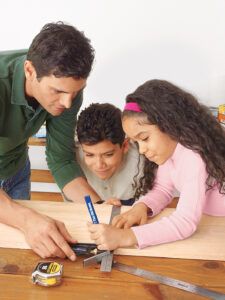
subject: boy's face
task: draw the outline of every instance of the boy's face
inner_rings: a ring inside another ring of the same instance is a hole
[[[156,163],[157,165],[161,165],[165,163],[172,155],[177,145],[177,141],[173,140],[170,136],[162,132],[156,125],[146,124],[147,120],[145,120],[138,118],[129,117],[125,117],[122,122],[123,128],[124,131],[129,138],[138,143],[139,149],[139,153],[144,155],[149,160]]]
[[[25,90],[27,95],[36,99],[41,105],[44,109],[54,116],[58,116],[63,113],[64,110],[70,108],[74,99],[79,92],[86,86],[86,79],[75,79],[72,77],[62,77],[58,78],[53,75],[42,77],[39,81],[37,78],[35,69],[33,67],[31,62],[26,61],[24,66],[25,70],[26,81]]]
[[[123,159],[123,155],[127,152],[128,148],[128,142],[124,141],[123,145],[115,144],[108,140],[103,141],[96,144],[92,145],[81,144],[82,149],[84,154],[84,161],[88,168],[98,177],[103,180],[109,179],[120,167]]]

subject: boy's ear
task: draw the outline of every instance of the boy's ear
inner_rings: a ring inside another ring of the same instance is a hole
[[[126,154],[128,152],[129,148],[129,142],[128,138],[125,138],[125,139],[122,145],[124,154]]]

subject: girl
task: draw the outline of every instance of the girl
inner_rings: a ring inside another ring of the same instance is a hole
[[[127,247],[137,244],[139,248],[184,239],[192,235],[196,229],[203,213],[216,216],[225,216],[225,131],[217,121],[203,105],[199,104],[193,96],[168,82],[159,80],[152,80],[146,82],[133,93],[127,96],[126,103],[122,118],[123,128],[128,137],[137,143],[139,147],[139,152],[145,156],[146,160],[145,164],[144,175],[141,180],[140,193],[144,194],[128,212],[114,218],[112,226],[103,224],[96,225],[88,224],[92,239],[98,244],[98,248],[112,250],[119,247]],[[148,215],[152,217],[158,214],[169,204],[173,197],[173,193],[176,188],[181,193],[176,210],[170,215],[150,224],[146,224]],[[141,225],[132,227],[134,225]]]

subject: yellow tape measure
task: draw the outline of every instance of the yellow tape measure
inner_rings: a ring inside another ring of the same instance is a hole
[[[36,284],[49,287],[51,286],[55,286],[60,284],[62,280],[63,269],[63,265],[56,262],[41,262],[39,263],[38,263],[34,270],[32,274],[32,281],[35,285]]]

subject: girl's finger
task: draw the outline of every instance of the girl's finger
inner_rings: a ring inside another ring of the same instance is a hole
[[[99,232],[95,232],[90,234],[90,238],[93,240],[95,240],[99,239],[100,235]]]
[[[140,221],[140,225],[143,225],[147,223],[147,217],[145,216],[143,217],[142,217]]]
[[[126,223],[126,220],[124,219],[120,219],[116,224],[114,227],[119,228],[123,228],[125,223]]]
[[[107,244],[102,243],[104,244],[99,244],[98,247],[99,250],[110,250],[108,246],[107,245]]]
[[[88,229],[90,233],[92,233],[96,232],[96,231],[98,228],[97,224],[91,224],[89,225],[88,223]]]

